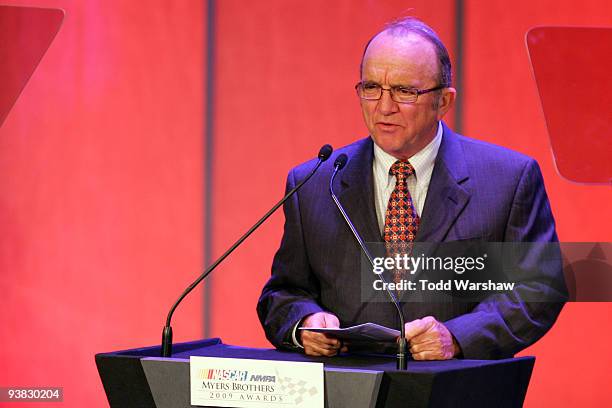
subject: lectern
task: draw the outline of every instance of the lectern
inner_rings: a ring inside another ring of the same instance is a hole
[[[324,362],[325,382],[325,403],[327,408],[440,407],[522,407],[535,359],[533,356],[499,360],[469,360],[457,359],[445,361],[409,361],[408,371],[396,371],[394,357],[383,355],[361,355],[347,354],[329,358],[306,356],[302,354],[271,349],[248,348],[223,344],[219,338],[175,344],[173,358],[161,358],[159,346],[96,354],[95,360],[111,408],[127,407],[178,408],[190,407],[189,356],[197,356],[310,362]]]

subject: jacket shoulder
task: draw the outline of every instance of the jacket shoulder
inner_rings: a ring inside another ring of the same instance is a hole
[[[355,157],[360,156],[372,150],[373,143],[370,137],[365,137],[350,144],[334,150],[332,154],[322,165],[319,171],[321,173],[331,172],[334,166],[334,162],[339,155],[344,153],[348,156],[350,160]],[[289,172],[294,174],[296,178],[300,178],[311,172],[319,159],[315,158],[297,165]]]
[[[500,174],[504,172],[511,172],[509,173],[521,172],[529,165],[537,165],[536,160],[529,156],[502,146],[465,136],[454,134],[461,148],[468,168],[479,169],[482,171],[489,171],[495,174]]]

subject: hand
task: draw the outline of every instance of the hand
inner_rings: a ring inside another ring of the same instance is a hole
[[[454,337],[444,325],[431,316],[427,316],[422,319],[418,319],[405,324],[405,328],[406,338],[409,343],[409,349],[414,360],[444,360],[453,358],[460,353],[460,348]]]
[[[305,354],[313,356],[333,356],[341,352],[346,352],[347,348],[341,341],[326,334],[314,332],[306,330],[299,330],[302,344],[304,348]],[[328,327],[339,328],[339,320],[335,315],[325,312],[317,312],[306,317],[302,322],[301,327]]]

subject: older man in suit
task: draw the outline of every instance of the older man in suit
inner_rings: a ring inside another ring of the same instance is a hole
[[[394,243],[400,238],[392,233],[390,213],[398,195],[407,198],[401,203],[409,221],[402,228],[401,240],[411,242],[442,242],[472,239],[496,242],[557,242],[554,223],[539,168],[534,160],[506,149],[454,134],[441,120],[454,103],[456,91],[451,86],[451,67],[447,51],[433,30],[420,20],[407,18],[391,24],[372,38],[366,47],[361,64],[361,80],[356,87],[369,136],[335,152],[348,154],[350,160],[337,181],[338,196],[366,241]],[[326,191],[333,166],[330,161],[284,206],[286,220],[282,242],[273,262],[271,278],[265,286],[258,304],[258,314],[269,340],[278,348],[303,348],[306,354],[330,356],[344,350],[341,342],[330,336],[298,328],[343,326],[369,322],[395,327],[399,321],[391,303],[362,302],[360,298],[360,250]],[[553,324],[566,298],[566,291],[560,268],[535,268],[513,292],[491,296],[478,303],[406,303],[401,306],[407,319],[406,336],[414,359],[485,358],[507,358],[540,338]],[[286,188],[291,188],[308,173],[314,163],[306,163],[290,171]],[[525,302],[525,295],[539,293],[540,302]]]

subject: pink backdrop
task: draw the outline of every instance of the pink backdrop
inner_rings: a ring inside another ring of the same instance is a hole
[[[166,311],[179,292],[202,268],[204,193],[204,147],[205,5],[204,1],[150,2],[47,0],[35,5],[64,8],[65,23],[0,130],[0,223],[3,233],[0,242],[0,308],[4,322],[0,360],[0,385],[63,385],[67,406],[105,406],[105,399],[92,357],[95,353],[158,343]],[[257,2],[221,0],[217,1],[216,80],[212,206],[212,255],[216,257],[279,198],[288,168],[315,155],[323,142],[341,146],[366,135],[353,89],[363,45],[383,23],[399,15],[414,14],[432,24],[455,57],[455,1],[275,0]],[[612,241],[610,213],[611,188],[569,184],[556,174],[523,38],[529,26],[546,24],[611,25],[612,7],[607,1],[477,1],[465,1],[464,133],[533,155],[542,167],[561,238],[567,241]],[[610,304],[568,304],[551,333],[525,352],[538,358],[527,398],[527,407],[612,405],[608,386],[612,352],[606,347],[612,337]],[[177,342],[202,337],[202,316],[208,316],[209,336],[221,336],[226,343],[268,347],[255,315],[255,304],[281,236],[282,216],[279,212],[212,275],[210,309],[203,314],[201,292],[197,292],[178,309],[173,325]]]
[[[94,363],[94,353],[158,343],[165,313],[179,292],[202,266],[203,144],[202,140],[203,32],[204,7],[201,1],[182,2],[151,1],[144,3],[117,1],[36,1],[39,6],[64,8],[66,13],[63,26],[0,130],[0,274],[2,330],[0,353],[0,385],[5,386],[64,386],[64,407],[100,407],[108,405]],[[177,341],[201,337],[201,304],[197,294],[183,305],[176,317]]]

